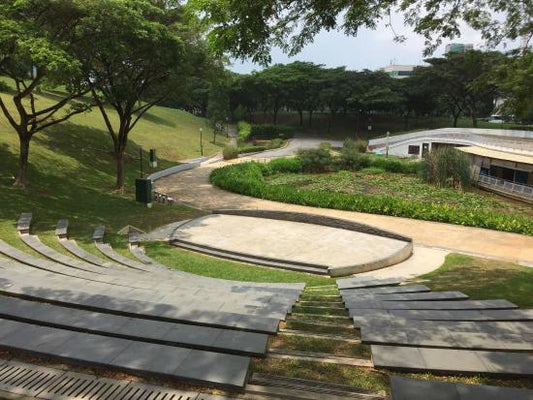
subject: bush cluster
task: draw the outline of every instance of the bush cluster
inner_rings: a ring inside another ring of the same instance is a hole
[[[282,139],[288,139],[293,137],[295,132],[294,128],[289,126],[268,124],[262,124],[260,125],[252,125],[251,130],[250,138],[254,140],[259,140]]]
[[[524,216],[498,213],[485,210],[474,210],[469,208],[431,202],[407,200],[395,197],[305,190],[283,185],[269,185],[265,182],[264,177],[275,172],[299,172],[303,166],[301,159],[288,160],[277,160],[268,164],[250,163],[228,166],[215,170],[211,175],[211,182],[217,186],[230,191],[264,199],[317,207],[338,209],[394,216],[449,223],[513,232],[522,234],[533,235],[533,220]]]
[[[471,165],[469,157],[464,153],[459,151],[452,147],[435,148],[426,155],[422,168],[422,175],[426,181],[440,187],[449,187],[457,189],[464,189],[471,186]]]
[[[301,161],[304,172],[321,173],[331,171],[331,168],[333,160],[329,149],[321,147],[321,148],[316,149],[298,150],[297,156]]]
[[[239,121],[237,124],[238,140],[244,143],[245,142],[249,139],[251,132],[251,128],[252,128],[250,124],[244,121]]]
[[[237,147],[229,145],[230,146],[225,146],[223,150],[223,157],[225,160],[234,159],[238,157],[239,153],[239,151]]]
[[[368,142],[364,140],[360,139],[358,139],[355,141],[349,138],[346,138],[343,144],[343,149],[347,150],[354,151],[361,153],[365,153],[368,145]]]
[[[273,139],[266,142],[252,143],[239,144],[238,149],[239,154],[249,153],[260,152],[267,150],[275,149],[284,146],[285,141],[281,139]]]

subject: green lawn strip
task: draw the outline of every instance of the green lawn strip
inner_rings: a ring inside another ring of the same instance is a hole
[[[290,319],[280,325],[282,328],[301,331],[303,332],[318,333],[345,336],[349,338],[359,338],[359,331],[352,326],[341,327],[325,326],[315,325],[311,323],[306,323],[305,321]]]
[[[278,349],[332,354],[332,355],[359,358],[370,358],[371,354],[369,345],[349,343],[334,339],[322,338],[321,339],[291,335],[277,335],[271,339],[269,349]]]
[[[294,283],[298,282],[316,285],[325,284],[331,284],[331,279],[298,272],[280,270],[272,268],[255,266],[233,262],[203,255],[173,247],[163,243],[153,242],[145,244],[146,254],[162,264],[170,267],[199,275],[232,280],[254,282],[265,282]]]
[[[293,313],[313,314],[318,315],[318,314],[326,316],[348,316],[348,311],[345,309],[324,308],[295,305],[292,310]]]
[[[268,359],[254,359],[251,368],[252,372],[257,373],[320,381],[338,384],[348,385],[370,391],[375,392],[384,390],[389,391],[389,379],[387,375],[370,368],[365,368],[307,361],[284,359],[266,358]]]
[[[460,290],[474,299],[506,299],[523,308],[533,308],[533,268],[521,266],[516,264],[494,260],[490,260],[458,254],[449,254],[441,267],[432,272],[421,276],[432,290]]]

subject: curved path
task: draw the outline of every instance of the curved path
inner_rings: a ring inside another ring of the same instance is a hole
[[[415,245],[446,249],[463,253],[494,258],[511,261],[533,266],[533,237],[516,234],[449,224],[395,217],[288,204],[250,197],[228,192],[212,186],[209,182],[209,175],[215,169],[228,163],[217,163],[202,166],[158,180],[155,185],[157,190],[172,196],[178,203],[185,204],[204,210],[211,210],[228,208],[249,209],[265,209],[312,213],[351,220],[367,224],[413,238]],[[242,158],[235,162],[249,161],[249,158]]]

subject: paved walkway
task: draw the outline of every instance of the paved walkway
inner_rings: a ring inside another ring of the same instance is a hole
[[[311,213],[346,219],[367,224],[413,238],[415,245],[422,245],[428,247],[433,247],[521,263],[527,265],[533,266],[533,237],[522,235],[470,227],[395,217],[329,209],[325,209],[282,203],[250,197],[228,192],[212,186],[209,182],[209,176],[211,171],[227,163],[217,163],[203,166],[158,180],[156,184],[156,190],[171,195],[178,203],[187,204],[205,210],[224,209],[222,208],[279,210]],[[239,159],[239,163],[247,159]]]

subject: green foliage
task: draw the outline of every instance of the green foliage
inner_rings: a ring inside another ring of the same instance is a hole
[[[465,189],[471,187],[471,169],[469,157],[464,153],[459,151],[452,147],[435,148],[428,154],[423,162],[422,174],[425,180],[440,187],[451,187],[457,189]]]
[[[332,148],[331,143],[327,142],[322,142],[319,144],[319,148],[325,150],[329,152]]]
[[[478,227],[525,234],[533,236],[533,219],[521,215],[511,214],[503,214],[492,210],[455,206],[445,203],[439,203],[400,198],[396,196],[389,196],[337,193],[339,192],[306,190],[284,185],[270,185],[265,182],[263,175],[269,171],[268,166],[255,163],[246,163],[221,168],[214,171],[211,175],[211,182],[221,188],[246,195],[277,201],[302,205],[388,215]]]
[[[230,146],[225,146],[223,150],[223,158],[226,160],[238,158],[239,152],[238,148],[234,146],[228,145]]]
[[[279,138],[280,139],[288,139],[294,137],[294,128],[288,126],[268,124],[263,124],[261,125],[252,125],[251,131],[250,138],[256,140],[266,140]]]
[[[234,0],[193,0],[188,3],[189,7],[211,23],[210,39],[215,50],[221,54],[228,52],[235,58],[251,58],[255,62],[267,64],[271,61],[270,51],[273,46],[279,46],[291,55],[295,55],[321,31],[337,29],[349,35],[357,35],[362,28],[375,29],[378,22],[393,9],[399,8],[403,14],[404,22],[412,27],[415,32],[424,35],[426,42],[426,52],[431,53],[444,39],[449,40],[460,37],[459,23],[463,21],[472,28],[481,32],[481,36],[491,45],[496,45],[506,39],[516,39],[522,35],[527,36],[531,32],[530,17],[531,11],[523,0],[467,0],[459,2],[452,0],[416,0],[369,2],[342,0],[326,5],[320,0],[263,1],[242,3]],[[404,41],[404,36],[394,36],[395,41]]]
[[[251,133],[251,125],[245,121],[240,121],[237,123],[238,139],[245,143],[249,138]]]
[[[307,172],[317,173],[321,173],[331,169],[332,159],[330,151],[326,149],[322,148],[316,149],[298,150],[297,156],[301,161],[303,170]]]
[[[300,158],[278,158],[274,159],[268,163],[268,169],[269,167],[268,174],[287,173],[299,173],[303,171],[303,167],[302,162]]]
[[[286,142],[282,139],[278,138],[270,140],[265,144],[266,149],[269,150],[278,148],[282,147],[285,143]]]
[[[360,139],[358,139],[355,141],[347,137],[344,141],[343,146],[343,150],[355,151],[361,153],[365,153],[368,145],[368,141]]]

